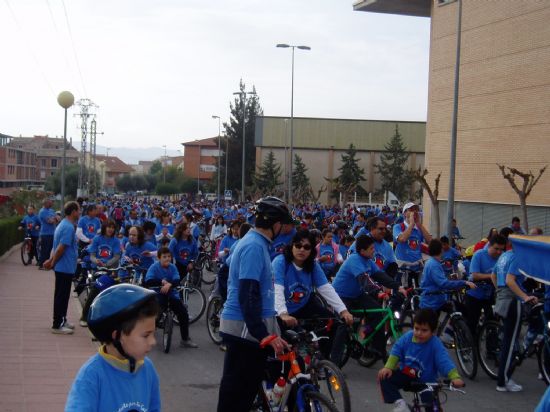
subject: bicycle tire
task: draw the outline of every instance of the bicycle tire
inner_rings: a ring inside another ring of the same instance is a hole
[[[314,371],[312,375],[312,380],[319,390],[319,392],[327,397],[337,408],[341,412],[351,412],[351,403],[349,387],[341,370],[332,362],[323,358],[322,360],[317,361],[311,366]]]
[[[550,384],[550,343],[544,342],[539,345],[537,352],[537,359],[539,368],[539,372],[540,372],[547,386]]]
[[[29,263],[29,255],[30,257],[29,248],[33,249],[32,248],[32,243],[30,246],[29,243],[31,241],[25,240],[24,240],[21,246],[21,251],[20,249],[21,255],[21,259],[24,266],[27,266]]]
[[[357,360],[357,361],[360,366],[367,367],[367,368],[373,366],[380,358],[375,354],[369,350],[368,345],[366,348],[365,346],[363,353]]]
[[[209,302],[206,311],[206,321],[208,333],[213,342],[217,345],[221,345],[222,339],[219,334],[220,320],[221,309],[224,308],[220,297],[213,297]]]
[[[169,353],[171,346],[172,337],[173,329],[173,320],[174,316],[170,310],[167,310],[164,315],[163,330],[163,353]]]
[[[465,376],[471,380],[474,379],[477,373],[477,359],[474,340],[470,331],[464,319],[458,318],[453,321],[452,325],[454,330],[455,340],[455,351],[457,358],[459,367]]]
[[[203,314],[206,308],[206,299],[204,294],[201,289],[193,286],[188,286],[181,289],[181,297],[184,304],[187,308],[189,316],[189,324],[196,322]]]
[[[212,270],[212,263],[208,263],[210,260],[210,258],[205,258],[205,260],[203,263],[203,267],[201,271],[201,279],[203,283],[207,285],[211,285],[214,284],[217,275],[215,271]]]
[[[490,320],[484,322],[479,329],[477,339],[477,353],[480,365],[487,375],[492,379],[496,380],[498,376],[498,365],[500,354],[500,325],[498,321]]]
[[[304,412],[319,412],[323,411],[336,412],[340,412],[331,401],[324,395],[318,392],[314,391],[306,391],[303,393],[304,405]],[[293,412],[300,412],[298,405],[294,405]]]

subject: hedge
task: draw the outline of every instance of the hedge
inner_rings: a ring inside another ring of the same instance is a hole
[[[14,216],[12,217],[0,219],[0,256],[7,252],[13,246],[23,241],[24,236],[24,232],[17,229],[21,220],[21,216]]]

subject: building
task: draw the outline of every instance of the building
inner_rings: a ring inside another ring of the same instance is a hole
[[[414,122],[344,119],[310,118],[298,118],[294,117],[294,153],[300,156],[307,167],[312,188],[315,195],[319,194],[319,190],[323,189],[319,202],[328,203],[328,194],[332,192],[332,187],[326,180],[338,177],[342,154],[353,144],[358,152],[359,166],[365,170],[366,182],[362,185],[367,192],[374,193],[380,186],[379,178],[373,166],[379,162],[386,143],[393,137],[397,126],[409,154],[409,167],[415,169],[424,164],[425,132],[425,122]],[[256,118],[255,135],[256,157],[256,167],[259,168],[267,154],[272,150],[277,162],[283,166],[283,180],[287,181],[290,168],[290,119],[283,117],[261,116]],[[283,189],[287,190],[287,184]]]
[[[491,227],[501,228],[510,224],[512,216],[521,216],[518,196],[502,176],[497,163],[535,174],[544,166],[550,163],[550,80],[550,2],[534,0],[511,2],[462,0],[461,47],[460,51],[455,202],[454,214],[468,244],[484,237]],[[446,220],[446,202],[448,195],[450,151],[459,3],[443,0],[365,0],[354,3],[355,10],[431,17],[428,110],[426,141],[426,165],[429,171],[442,173],[440,192],[442,220]],[[527,199],[529,226],[541,226],[547,234],[550,230],[550,171],[548,169]],[[431,215],[429,200],[425,198],[425,216],[429,219]]]
[[[220,156],[220,152],[218,150],[217,137],[181,143],[184,147],[184,156],[181,160],[183,164],[183,171],[186,177],[197,179],[202,183],[206,183],[211,180],[217,168],[218,156]]]
[[[37,180],[36,159],[36,155],[34,151],[12,147],[9,142],[14,138],[0,133],[0,194],[8,195],[15,190],[20,189],[38,188],[44,186]]]
[[[63,138],[51,137],[47,136],[21,137],[13,137],[8,144],[9,147],[20,149],[35,153],[36,157],[36,177],[38,181],[44,184],[48,177],[53,176],[61,168],[63,156]],[[67,142],[66,151],[66,165],[77,164],[79,160],[79,152],[74,148],[70,142]]]
[[[100,176],[101,184],[102,189],[108,193],[114,193],[116,189],[116,178],[131,174],[135,171],[133,168],[115,156],[96,155],[96,166]]]

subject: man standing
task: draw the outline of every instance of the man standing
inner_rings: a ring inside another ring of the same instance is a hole
[[[516,216],[512,218],[512,223],[509,228],[513,230],[514,234],[525,235],[526,233],[522,227],[521,226],[521,222],[519,217]]]
[[[55,212],[52,208],[52,199],[45,199],[43,202],[43,206],[40,210],[38,215],[40,222],[40,255],[38,259],[39,269],[43,269],[43,264],[49,257],[52,249],[55,226],[57,222],[57,218]]]
[[[59,334],[72,334],[74,326],[67,321],[66,317],[71,288],[72,280],[75,273],[77,264],[78,250],[75,227],[80,215],[80,207],[77,202],[71,201],[65,204],[64,211],[65,217],[58,226],[53,237],[53,253],[50,259],[44,261],[44,268],[49,270],[54,267],[55,275],[54,306],[53,317],[52,333]]]

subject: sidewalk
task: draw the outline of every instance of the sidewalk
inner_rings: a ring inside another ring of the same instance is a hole
[[[69,388],[79,368],[96,350],[96,345],[92,343],[88,329],[78,326],[80,302],[71,296],[68,311],[68,320],[76,325],[74,335],[53,335],[50,331],[53,309],[54,275],[53,271],[39,271],[36,266],[22,266],[18,248],[0,263],[0,412],[58,412],[63,410]]]

